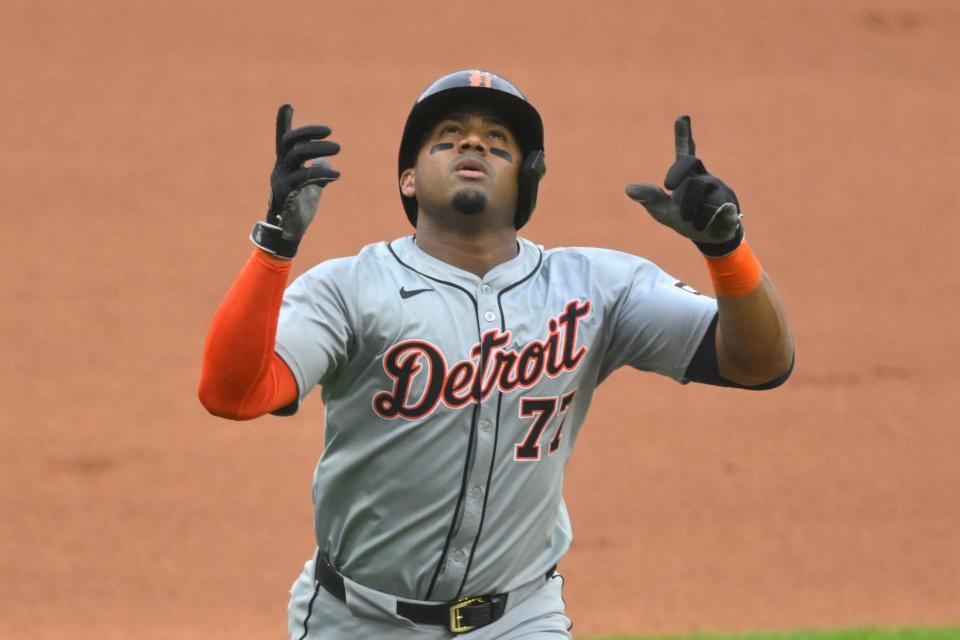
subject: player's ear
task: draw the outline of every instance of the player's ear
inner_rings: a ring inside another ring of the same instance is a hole
[[[415,168],[408,168],[401,173],[399,181],[401,193],[407,197],[416,197],[415,182]]]

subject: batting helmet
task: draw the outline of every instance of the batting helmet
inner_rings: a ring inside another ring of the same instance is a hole
[[[514,225],[518,230],[528,221],[535,206],[539,180],[545,175],[543,124],[540,115],[517,88],[505,79],[490,72],[478,70],[461,70],[444,76],[432,83],[417,99],[406,121],[400,145],[398,165],[398,180],[403,171],[414,166],[422,144],[423,137],[443,113],[456,106],[473,105],[493,108],[507,120],[524,154],[518,177],[518,195]],[[416,226],[418,210],[416,197],[408,197],[400,193],[406,214],[412,225]]]

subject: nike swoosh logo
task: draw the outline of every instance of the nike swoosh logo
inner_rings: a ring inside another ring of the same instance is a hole
[[[410,298],[424,292],[430,291],[434,291],[434,289],[430,288],[417,289],[413,290],[407,290],[402,286],[399,291],[401,298],[406,299]]]

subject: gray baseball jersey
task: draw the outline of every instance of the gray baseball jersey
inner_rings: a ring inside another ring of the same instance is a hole
[[[507,592],[544,574],[567,551],[573,535],[561,492],[564,469],[597,385],[623,364],[680,380],[716,311],[716,301],[689,289],[647,260],[616,251],[588,248],[544,248],[519,238],[517,256],[480,277],[437,260],[419,249],[411,236],[365,247],[357,256],[326,261],[299,277],[286,291],[280,317],[276,350],[294,372],[302,398],[320,384],[325,408],[325,447],[314,476],[315,525],[318,547],[344,575],[369,588],[416,600],[448,600],[470,595]]]

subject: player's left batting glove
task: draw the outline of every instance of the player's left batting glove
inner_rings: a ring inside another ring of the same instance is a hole
[[[331,133],[330,128],[322,125],[311,125],[291,130],[293,108],[288,103],[279,107],[276,123],[276,162],[270,178],[271,191],[266,221],[257,222],[251,233],[251,240],[265,251],[282,258],[291,259],[295,256],[301,239],[315,216],[322,188],[339,177],[340,173],[331,168],[324,158],[338,153],[340,148],[337,143],[325,140]]]
[[[690,116],[683,115],[675,121],[676,160],[669,170],[664,181],[665,187],[673,192],[669,195],[653,184],[631,184],[626,187],[627,195],[644,206],[657,221],[672,228],[693,241],[704,254],[710,256],[721,256],[731,252],[738,247],[743,237],[739,204],[735,192],[720,180],[707,172],[701,160],[695,156],[695,144],[692,137]]]

